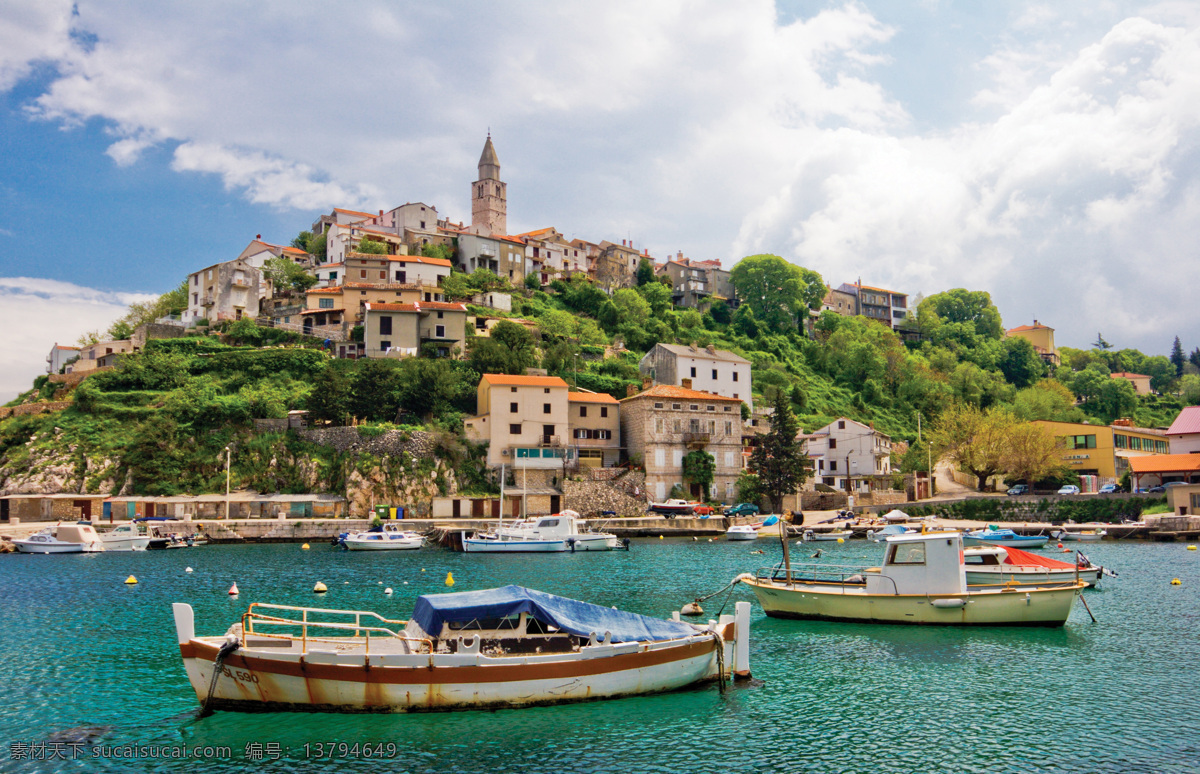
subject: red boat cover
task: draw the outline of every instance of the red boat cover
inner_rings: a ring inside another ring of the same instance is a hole
[[[1011,547],[1004,547],[1007,557],[1004,562],[1006,564],[1026,566],[1041,566],[1051,568],[1063,569],[1074,568],[1075,564],[1035,554],[1019,549]]]

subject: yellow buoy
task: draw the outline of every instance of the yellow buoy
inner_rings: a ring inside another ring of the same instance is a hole
[[[139,582],[136,577],[130,574],[124,582],[127,585],[135,585]]]
[[[308,543],[304,543],[301,547],[302,550],[310,550],[310,546]]]
[[[844,538],[839,537],[837,540],[837,543],[842,544],[845,542]]]
[[[663,539],[663,535],[660,535],[659,538],[661,540]]]
[[[451,572],[448,572],[445,581],[445,586],[452,587],[455,583],[454,579]]]
[[[1175,578],[1171,581],[1171,585],[1177,585],[1175,586],[1182,585],[1182,584],[1181,580],[1179,578]]]
[[[1195,551],[1197,550],[1197,546],[1195,545],[1188,545],[1187,548],[1188,551]]]
[[[314,593],[326,593],[327,589],[326,585],[322,582],[318,581],[315,585],[313,589]]]

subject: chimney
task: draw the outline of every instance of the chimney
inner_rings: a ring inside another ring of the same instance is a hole
[[[644,256],[647,257],[648,257],[648,248],[644,249]]]
[[[256,241],[261,240],[262,236],[261,234],[256,234],[256,238],[255,236]]]
[[[681,378],[681,387],[688,390],[692,389],[692,378]]]
[[[639,392],[638,386],[634,384],[628,384],[627,387],[627,397],[631,397],[635,395]]]
[[[643,377],[642,383],[641,390],[648,390],[653,384],[653,380],[649,377]]]
[[[378,212],[379,214],[379,218],[382,219],[384,212],[384,210],[383,209],[379,209]]]
[[[716,351],[715,346],[716,345],[711,344],[707,345],[706,350],[711,354],[715,354]]]

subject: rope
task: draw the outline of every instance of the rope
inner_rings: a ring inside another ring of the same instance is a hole
[[[724,640],[717,631],[710,632],[714,640],[716,651],[718,670],[719,689],[721,694],[724,695],[726,691],[726,676],[725,665]]]
[[[221,645],[214,661],[212,678],[207,696],[201,710],[199,717],[203,718],[213,714],[212,698],[223,669],[223,663],[227,657],[240,647],[240,641],[235,637]]]

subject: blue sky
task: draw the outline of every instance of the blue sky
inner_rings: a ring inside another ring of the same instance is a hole
[[[347,2],[332,17],[321,2],[252,5],[214,1],[169,10],[150,0],[0,2],[0,322],[11,333],[0,346],[0,400],[13,396],[42,368],[49,347],[108,324],[130,300],[169,289],[196,268],[235,256],[255,234],[284,243],[332,206],[372,209],[423,200],[454,219],[469,219],[468,193],[484,134],[492,129],[509,192],[510,232],[553,225],[571,238],[632,240],[660,258],[676,253],[733,262],[743,255],[770,251],[819,271],[832,286],[855,278],[917,295],[958,287],[989,290],[1010,327],[1037,319],[1056,328],[1059,345],[1086,346],[1099,330],[1113,343],[1164,354],[1177,334],[1189,349],[1200,344],[1192,298],[1200,231],[1200,9],[1188,2],[829,2],[485,3]]]

